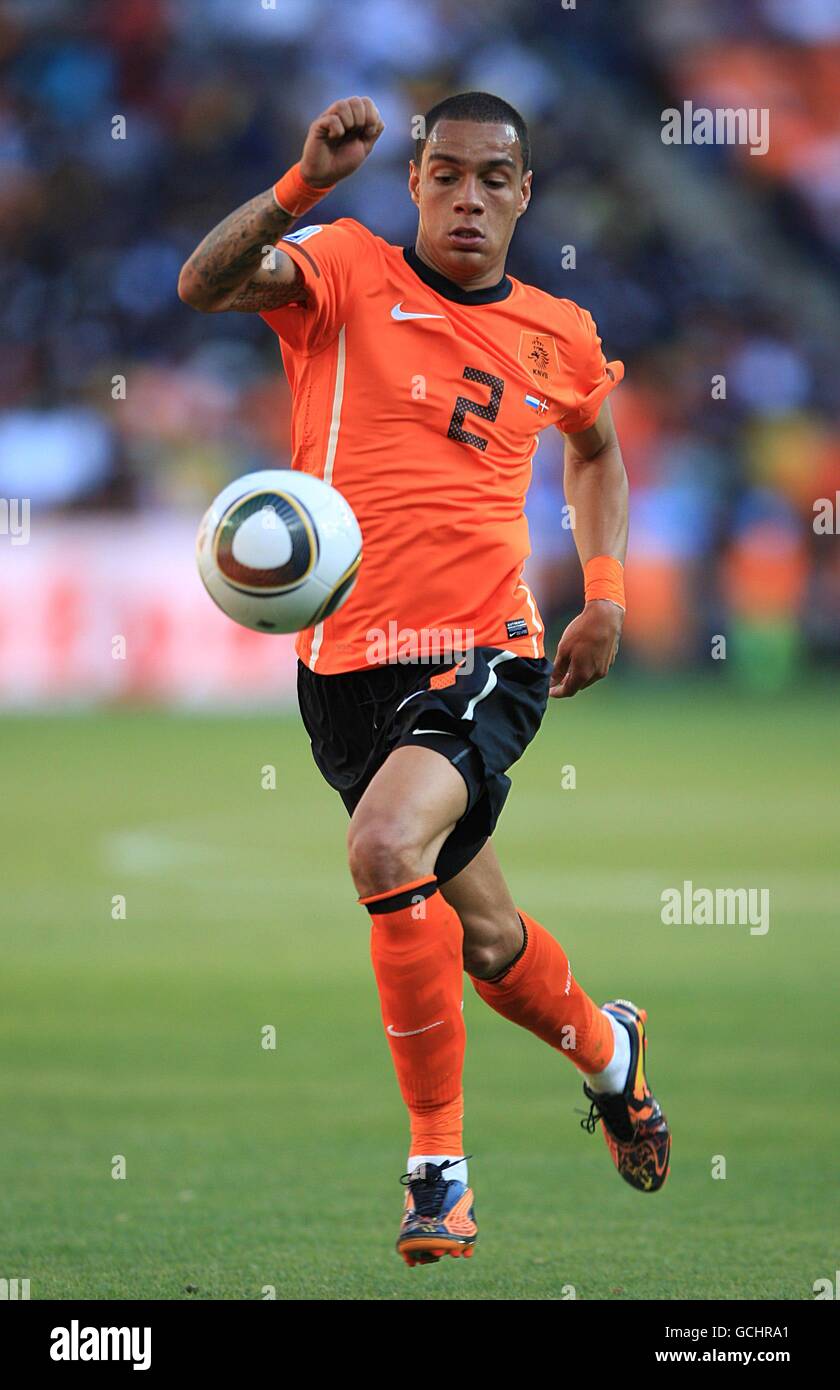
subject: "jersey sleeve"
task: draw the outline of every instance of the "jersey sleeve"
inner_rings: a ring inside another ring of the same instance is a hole
[[[288,234],[275,244],[297,264],[302,272],[307,292],[306,302],[286,305],[280,308],[262,311],[260,315],[276,334],[297,352],[312,353],[326,346],[337,334],[346,318],[365,249],[365,240],[372,240],[371,233],[352,219],[340,219],[331,224],[306,226]]]
[[[594,320],[588,311],[575,305],[575,323],[569,348],[572,368],[571,392],[573,403],[561,416],[557,427],[564,433],[578,433],[587,429],[595,422],[603,402],[624,376],[624,363],[618,360],[607,362]]]

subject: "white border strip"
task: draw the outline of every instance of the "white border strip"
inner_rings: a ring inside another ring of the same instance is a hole
[[[335,383],[330,426],[324,467],[323,480],[328,484],[332,483],[334,464],[338,441],[344,389],[346,360],[346,346],[345,341],[346,325],[342,325],[338,335],[338,346]],[[316,625],[313,634],[308,667],[314,671],[323,638],[324,620]]]
[[[464,720],[472,719],[475,706],[491,694],[497,684],[498,678],[494,668],[502,662],[515,659],[517,654],[506,651],[501,651],[488,662],[489,673],[488,678],[482,691],[470,700],[462,716]]]
[[[532,636],[534,652],[534,656],[538,658],[539,652],[538,636],[543,630],[543,626],[538,617],[535,602],[529,588],[523,579],[517,587],[524,590],[527,596],[527,600],[531,610],[537,635]]]

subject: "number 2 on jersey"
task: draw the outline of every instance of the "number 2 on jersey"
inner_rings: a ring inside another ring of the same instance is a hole
[[[504,380],[485,372],[468,366],[463,369],[463,376],[466,380],[478,382],[491,388],[490,399],[485,405],[463,396],[458,395],[448,430],[448,437],[475,447],[482,451],[486,449],[488,443],[487,439],[465,430],[464,425],[465,415],[469,412],[492,422],[497,416],[504,388]]]

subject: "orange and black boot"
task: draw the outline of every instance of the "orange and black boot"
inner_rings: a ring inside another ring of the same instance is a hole
[[[593,1134],[600,1119],[606,1143],[619,1174],[634,1188],[643,1192],[655,1192],[663,1186],[669,1171],[671,1136],[667,1121],[649,1087],[645,1073],[645,1060],[647,1043],[645,1027],[646,1013],[627,1000],[616,999],[605,1004],[602,1008],[627,1029],[630,1041],[631,1057],[626,1086],[622,1093],[612,1094],[597,1093],[584,1084],[584,1094],[590,1102],[590,1112],[580,1125]]]

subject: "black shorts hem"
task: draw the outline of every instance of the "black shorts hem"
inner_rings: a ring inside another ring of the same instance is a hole
[[[462,662],[378,666],[336,675],[321,676],[298,663],[298,693],[302,717],[311,739],[313,756],[323,776],[340,794],[351,815],[368,785],[393,748],[419,742],[446,756],[464,777],[468,793],[467,808],[441,849],[435,869],[440,882],[449,881],[475,857],[494,830],[511,785],[505,771],[516,762],[539,728],[547,702],[552,664],[544,658],[525,658],[504,650],[485,647],[472,649]],[[448,683],[440,677],[455,672]]]

